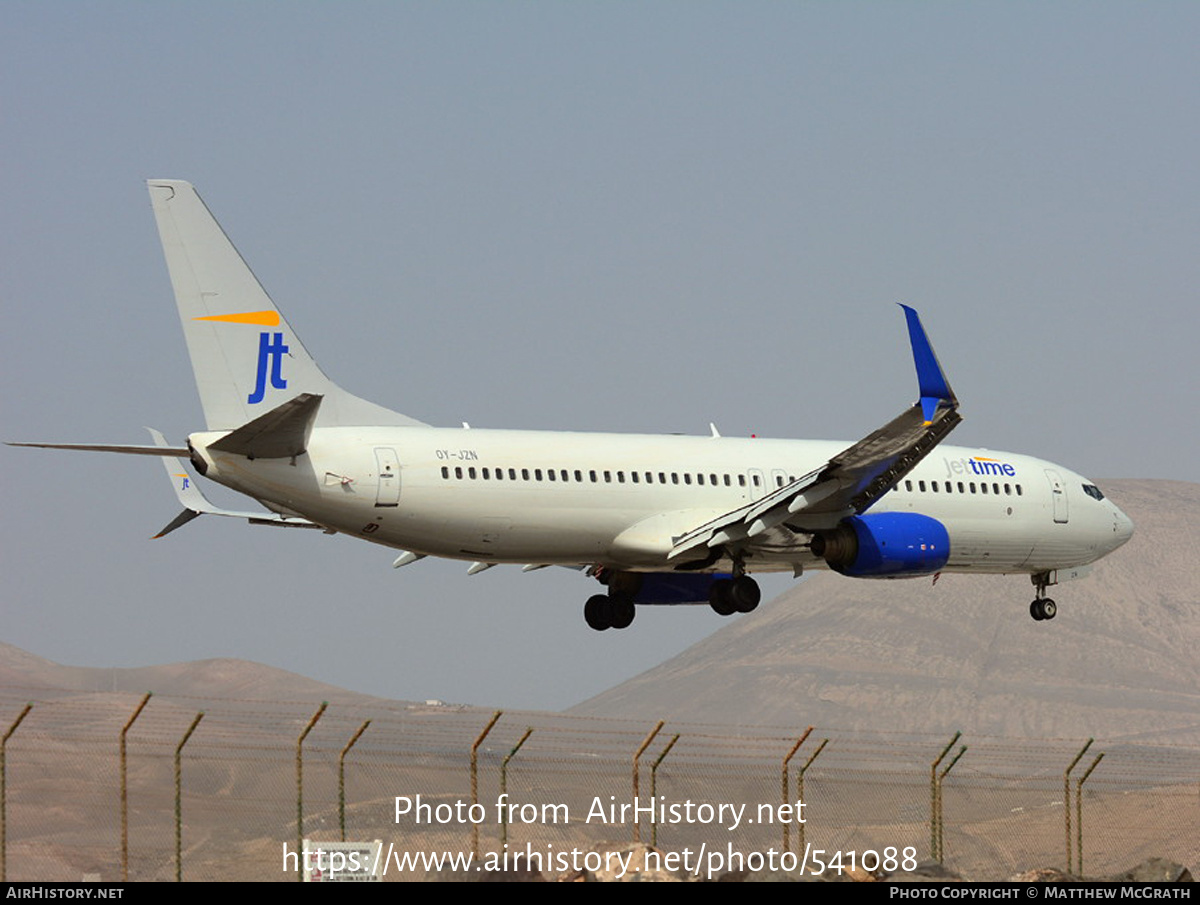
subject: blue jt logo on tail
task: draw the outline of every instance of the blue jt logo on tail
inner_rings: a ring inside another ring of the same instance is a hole
[[[270,358],[270,378],[272,388],[285,389],[288,383],[281,375],[282,356],[289,351],[289,347],[283,343],[283,334],[263,332],[260,335],[255,391],[248,397],[248,403],[253,404],[263,401],[265,394],[268,362]]]

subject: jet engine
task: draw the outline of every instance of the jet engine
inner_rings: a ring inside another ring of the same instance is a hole
[[[950,545],[948,533],[944,525],[936,519],[916,513],[876,513],[846,518],[834,530],[818,532],[814,535],[811,548],[814,554],[824,559],[831,569],[849,577],[881,578],[914,576],[934,573],[942,569],[949,559]]]

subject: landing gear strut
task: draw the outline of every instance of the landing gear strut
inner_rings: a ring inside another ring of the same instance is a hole
[[[1050,577],[1048,573],[1037,573],[1030,577],[1036,588],[1036,597],[1030,605],[1030,615],[1036,621],[1044,621],[1053,619],[1057,614],[1057,606],[1055,601],[1045,596],[1046,589],[1050,583]]]

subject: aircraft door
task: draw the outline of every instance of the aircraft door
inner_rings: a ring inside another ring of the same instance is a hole
[[[763,471],[759,469],[751,469],[748,471],[749,479],[751,500],[759,500],[764,494],[765,490],[765,479]]]
[[[1064,524],[1068,523],[1069,511],[1065,486],[1060,475],[1052,469],[1046,469],[1045,473],[1049,482],[1052,496],[1053,510],[1053,516],[1056,523]]]
[[[378,477],[377,496],[375,504],[376,508],[387,507],[395,507],[399,505],[401,486],[400,467],[395,450],[391,448],[376,448],[375,453],[378,469]]]

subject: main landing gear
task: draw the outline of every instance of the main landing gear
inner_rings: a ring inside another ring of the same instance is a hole
[[[755,580],[745,575],[730,579],[719,579],[713,582],[709,598],[710,605],[715,612],[722,616],[729,616],[736,612],[749,613],[757,607],[761,599],[761,589]]]
[[[714,611],[723,616],[750,612],[756,609],[761,599],[761,590],[757,582],[745,574],[742,564],[735,561],[732,577],[715,579],[710,575],[684,575],[682,581],[670,575],[650,575],[597,568],[591,574],[607,587],[607,593],[590,596],[584,607],[585,622],[592,630],[625,629],[633,622],[636,610],[634,600],[638,599],[644,604],[703,604],[707,592],[707,600]]]
[[[1050,583],[1048,572],[1031,575],[1031,580],[1036,588],[1036,597],[1030,605],[1030,615],[1036,621],[1044,621],[1053,619],[1057,614],[1057,606],[1055,601],[1045,596],[1046,589]]]
[[[610,628],[619,629],[627,628],[635,618],[635,605],[630,597],[619,595],[594,595],[585,603],[584,616],[587,626],[600,632]]]

